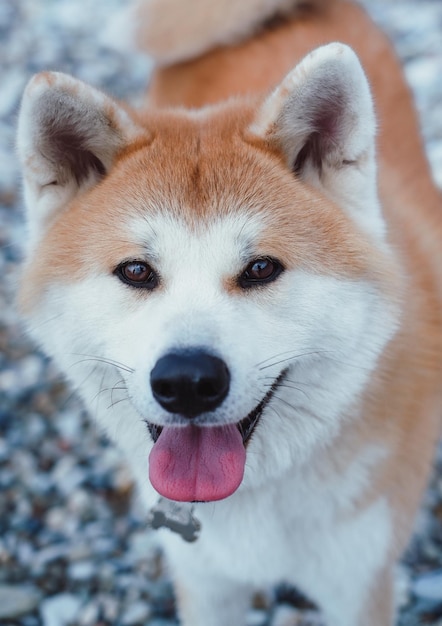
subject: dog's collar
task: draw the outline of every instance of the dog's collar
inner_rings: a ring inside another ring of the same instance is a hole
[[[193,516],[194,507],[193,503],[179,502],[172,501],[160,496],[159,502],[150,510],[148,522],[153,529],[166,528],[180,535],[182,539],[188,542],[193,542],[198,539],[201,528],[201,523]]]

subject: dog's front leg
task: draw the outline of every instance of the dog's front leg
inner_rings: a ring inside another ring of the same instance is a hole
[[[294,558],[296,565],[296,575],[291,582],[308,595],[323,612],[325,625],[330,626],[393,626],[394,622],[393,564],[395,560],[393,552],[394,546],[393,522],[387,500],[382,497],[361,510],[338,519],[332,516],[328,518],[323,507],[324,523],[322,528],[318,525],[312,534],[304,533],[301,541],[297,543]]]
[[[366,602],[361,620],[361,626],[385,625],[388,626],[395,623],[395,593],[394,574],[392,564],[377,576],[370,589],[369,597]]]
[[[178,613],[182,626],[225,626],[229,625],[242,626],[246,624],[246,613],[250,604],[251,590],[230,580],[220,579],[209,572],[198,577],[175,577],[175,588]]]
[[[244,626],[246,622],[246,614],[250,604],[253,591],[252,587],[226,577],[215,570],[210,555],[200,555],[196,545],[183,546],[183,551],[172,551],[168,559],[176,595],[178,613],[182,626]]]
[[[337,595],[335,603],[331,600],[322,605],[327,626],[393,626],[395,618],[394,577],[392,567],[388,566],[381,572],[374,576],[370,583],[362,592],[354,581],[348,581],[342,585],[341,595]]]

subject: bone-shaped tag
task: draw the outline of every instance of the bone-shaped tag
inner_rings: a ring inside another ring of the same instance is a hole
[[[150,510],[148,521],[152,528],[157,529],[164,527],[180,535],[186,542],[193,542],[198,538],[201,527],[200,523],[193,515],[193,505],[190,503],[178,503],[164,498],[160,498],[157,504]]]

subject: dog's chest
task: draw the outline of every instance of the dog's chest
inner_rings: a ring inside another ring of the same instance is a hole
[[[230,499],[214,504],[196,505],[195,513],[202,525],[200,538],[193,544],[186,544],[179,538],[165,537],[174,553],[174,558],[189,560],[201,559],[206,569],[260,587],[284,580],[306,588],[327,566],[327,562],[346,567],[357,553],[359,561],[368,570],[375,566],[384,550],[390,533],[390,515],[386,502],[379,500],[364,508],[358,508],[356,502],[370,478],[370,468],[379,460],[380,450],[370,447],[353,463],[349,465],[344,475],[338,476],[331,474],[328,479],[322,479],[315,473],[303,473],[302,477],[286,476],[285,481],[275,481],[260,490],[238,493]],[[365,537],[368,551],[361,550],[361,541]]]

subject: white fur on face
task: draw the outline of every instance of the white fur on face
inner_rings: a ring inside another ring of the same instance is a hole
[[[243,290],[226,288],[226,282],[238,276],[252,259],[266,254],[266,250],[256,250],[256,243],[263,227],[257,216],[238,213],[192,229],[183,221],[158,215],[148,221],[139,219],[129,225],[127,236],[146,243],[146,255],[162,279],[160,287],[148,293],[124,285],[115,275],[93,275],[77,283],[52,286],[36,319],[34,334],[78,388],[90,409],[107,431],[132,457],[141,457],[144,470],[151,443],[144,420],[161,425],[174,422],[174,418],[155,401],[149,385],[150,374],[158,359],[170,352],[185,348],[202,348],[224,360],[230,370],[231,384],[229,394],[218,409],[201,417],[201,422],[221,424],[240,421],[250,413],[263,398],[280,373],[287,369],[286,377],[263,414],[249,445],[245,485],[255,485],[306,460],[316,446],[330,440],[341,426],[342,416],[364,387],[386,342],[395,328],[391,314],[377,290],[366,282],[310,274],[300,271],[286,271],[269,285]]]

